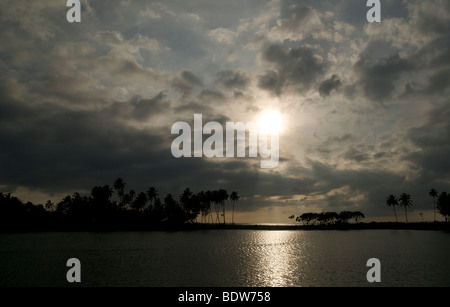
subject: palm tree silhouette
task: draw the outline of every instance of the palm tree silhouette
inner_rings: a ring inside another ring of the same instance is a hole
[[[197,193],[197,197],[200,203],[201,222],[204,223],[206,223],[207,222],[207,218],[210,212],[210,201],[208,197],[208,193],[203,191],[201,191]]]
[[[49,210],[50,211],[54,211],[55,207],[55,205],[51,200],[47,200],[46,205],[45,203],[45,208]]]
[[[438,193],[433,187],[429,192],[429,197],[430,195],[433,199],[434,211],[434,223],[436,220],[436,198],[438,197]]]
[[[114,181],[113,186],[117,193],[119,197],[119,207],[122,209],[124,206],[124,189],[126,185],[126,184],[123,179],[119,177]]]
[[[219,189],[218,192],[218,201],[222,209],[223,223],[224,224],[226,223],[225,218],[225,201],[228,200],[229,197],[228,192],[224,189]]]
[[[400,196],[399,201],[399,205],[405,208],[405,213],[406,223],[408,223],[407,214],[407,207],[412,206],[412,202],[411,197],[409,194],[403,193]]]
[[[153,203],[159,195],[157,189],[151,186],[147,191],[147,193],[146,191],[147,197],[150,203],[153,204]]]
[[[239,199],[241,197],[239,197],[237,192],[235,191],[233,191],[230,196],[230,200],[231,200],[233,204],[232,211],[232,224],[234,224],[234,210],[235,204]]]
[[[137,192],[133,190],[125,190],[126,184],[122,178],[117,178],[112,185],[94,186],[89,195],[81,196],[77,191],[72,195],[68,195],[56,204],[49,200],[43,205],[35,205],[30,202],[24,203],[9,193],[0,193],[0,217],[2,221],[0,230],[9,227],[13,227],[20,218],[26,222],[31,221],[32,227],[40,227],[38,221],[33,219],[45,218],[44,222],[50,226],[73,230],[111,230],[119,224],[126,229],[145,229],[149,227],[157,229],[161,227],[173,226],[177,227],[182,224],[197,222],[198,215],[202,214],[202,222],[214,223],[212,209],[211,207],[214,203],[217,216],[217,223],[221,224],[223,215],[223,223],[226,224],[226,215],[225,205],[227,200],[233,201],[233,212],[232,223],[234,223],[234,210],[235,204],[239,199],[238,193],[233,191],[230,197],[226,189],[211,190],[194,193],[187,187],[178,200],[168,193],[163,202],[159,199],[157,190],[153,187],[149,187],[146,192]]]
[[[438,204],[437,206],[441,215],[444,217],[446,222],[450,222],[450,194],[447,194],[447,192],[442,192],[438,199]]]
[[[204,206],[205,220],[210,223],[214,223],[214,220],[212,211],[211,207],[211,203],[214,203],[214,196],[213,198],[214,193],[210,190],[209,190],[205,192],[204,193]]]
[[[213,190],[210,195],[211,199],[211,202],[214,203],[214,206],[216,214],[216,220],[219,225],[220,223],[220,204],[219,191],[217,190]]]
[[[398,201],[396,197],[392,194],[388,196],[386,200],[386,204],[389,206],[392,206],[394,210],[394,214],[396,219],[397,224],[398,222],[398,220],[396,212],[395,207],[396,206],[398,205]]]
[[[136,194],[136,191],[132,189],[127,193],[126,193],[123,195],[124,199],[124,206],[126,206],[131,207]]]
[[[182,205],[184,206],[185,210],[189,211],[191,208],[191,199],[193,195],[193,192],[189,189],[191,188],[185,188],[185,189],[179,199]]]
[[[136,197],[131,205],[132,205],[132,208],[137,211],[141,211],[144,210],[144,209],[147,204],[148,198],[145,192],[140,192]]]

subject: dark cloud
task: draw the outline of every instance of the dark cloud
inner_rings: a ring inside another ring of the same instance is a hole
[[[334,143],[343,144],[341,143],[346,142],[351,140],[355,137],[350,133],[345,133],[345,134],[341,136],[329,137],[327,141],[327,143]]]
[[[398,154],[395,152],[389,152],[382,151],[375,153],[373,156],[374,159],[390,159],[396,156]]]
[[[266,71],[259,79],[259,84],[260,88],[270,91],[279,96],[285,89],[290,88],[301,90],[308,90],[325,71],[325,66],[322,57],[316,53],[312,47],[307,46],[303,46],[296,48],[290,48],[275,44],[272,44],[263,51],[262,58],[267,62],[273,65],[275,69]]]
[[[173,78],[172,83],[173,87],[182,92],[184,98],[186,98],[190,96],[195,87],[200,87],[204,84],[203,83],[194,73],[188,70],[182,70],[181,73]]]
[[[438,3],[439,7],[439,12],[429,8],[427,8],[425,4],[420,3],[426,7],[420,8],[419,6],[415,8],[413,14],[415,14],[418,21],[417,27],[420,31],[426,35],[437,35],[435,34],[444,35],[448,35],[449,29],[448,17],[450,16],[450,5],[447,1],[443,1]]]
[[[441,68],[450,66],[450,48],[448,47],[447,47],[438,55],[434,57],[429,66],[432,67]],[[440,49],[437,48],[444,46],[448,42],[439,40],[433,48],[435,52]]]
[[[132,112],[132,116],[136,119],[141,121],[149,119],[152,115],[156,115],[168,109],[169,105],[168,101],[165,100],[165,96],[163,92],[161,92],[154,97],[149,99],[143,99],[137,96],[133,97],[130,103],[134,108]]]
[[[425,45],[407,59],[409,63],[414,63],[413,69],[409,73],[415,72],[420,73],[420,77],[418,81],[412,74],[405,75],[407,79],[403,85],[403,90],[401,98],[405,98],[410,99],[416,96],[420,96],[427,100],[427,97],[441,97],[448,94],[450,82],[450,48],[448,48],[448,38],[444,35],[442,35]]]
[[[384,58],[378,59],[374,61],[372,57],[368,53],[364,52],[360,57],[354,67],[361,77],[360,80],[361,85],[366,96],[372,100],[381,102],[390,97],[396,87],[396,82],[399,76],[403,73],[410,71],[414,68],[414,65],[407,60],[401,57],[397,54]]]
[[[181,72],[181,76],[189,85],[194,86],[200,86],[203,84],[201,80],[190,71],[186,70],[185,70]]]
[[[158,95],[151,99],[141,99],[135,98],[129,103],[122,103],[131,107],[126,113],[119,109],[115,115],[114,109],[108,106],[92,111],[73,110],[48,103],[30,104],[12,97],[11,89],[3,88],[0,97],[1,120],[0,125],[0,141],[3,145],[0,154],[0,183],[13,187],[23,186],[53,193],[88,189],[94,185],[107,183],[122,174],[134,177],[137,182],[147,182],[150,177],[144,175],[144,169],[150,169],[170,155],[170,131],[133,129],[117,120],[129,115],[129,110],[137,109],[144,115],[152,110],[147,110],[147,103],[158,103],[163,99],[163,95]]]
[[[244,89],[249,85],[250,79],[244,72],[238,71],[225,70],[219,72],[216,77],[216,82],[220,84],[223,84],[226,88],[231,89]]]
[[[115,125],[110,122],[100,120],[98,114],[90,112],[72,112],[60,110],[53,115],[43,116],[40,118],[28,118],[28,124],[13,132],[9,131],[0,133],[0,139],[10,154],[4,155],[1,163],[2,175],[0,180],[18,186],[29,186],[47,191],[52,190],[62,191],[76,189],[87,189],[94,184],[99,184],[110,181],[124,171],[129,172],[139,171],[143,167],[163,158],[162,149],[165,140],[156,134],[151,134]],[[45,112],[44,108],[35,108],[34,112]]]
[[[137,79],[141,82],[145,82],[145,81],[149,82],[159,80],[161,80],[163,77],[152,69],[153,68],[144,67],[137,62],[128,60],[124,60],[122,65],[119,68],[116,73],[116,77],[117,77],[123,80],[132,79]]]
[[[214,112],[214,108],[210,105],[194,100],[193,100],[186,103],[184,103],[174,108],[174,112],[181,115],[185,116],[192,117],[192,114],[213,114]]]
[[[24,108],[24,102],[13,100],[2,93],[1,109],[0,138],[2,145],[0,167],[2,171],[0,175],[0,184],[7,185],[11,188],[22,186],[32,187],[44,191],[60,193],[89,190],[93,185],[110,184],[118,176],[124,177],[129,186],[138,190],[144,190],[149,185],[155,186],[163,193],[179,193],[187,186],[197,191],[208,189],[226,188],[239,190],[241,195],[251,196],[264,186],[264,195],[272,193],[287,193],[293,186],[294,179],[285,178],[282,174],[261,174],[253,164],[259,164],[259,159],[250,158],[237,160],[179,159],[172,157],[170,147],[173,137],[170,133],[170,126],[166,128],[137,129],[115,120],[125,114],[120,110],[114,118],[111,108],[106,107],[96,111],[75,111],[49,105],[38,105]],[[152,110],[151,105],[163,102],[165,96],[161,93],[152,98],[146,99],[135,97],[127,104],[145,115]],[[205,115],[205,120],[223,123],[231,119],[217,115]],[[192,122],[192,118],[184,120]]]
[[[450,165],[448,161],[450,154],[450,103],[447,102],[442,105],[437,107],[426,115],[426,121],[422,126],[411,128],[408,132],[408,137],[418,148],[407,156],[408,159],[421,169],[422,175],[429,180],[433,180],[443,182],[450,180]]]
[[[370,158],[369,154],[365,151],[360,150],[355,148],[352,148],[348,150],[343,154],[344,159],[353,160],[357,162],[361,162],[369,160]]]
[[[319,87],[319,92],[321,96],[325,96],[325,97],[330,95],[331,91],[338,89],[341,85],[342,84],[340,78],[335,74],[328,79],[322,82]]]
[[[220,101],[225,99],[225,95],[220,91],[215,89],[205,89],[200,92],[199,97],[202,101],[213,103],[217,101]]]
[[[282,81],[278,72],[274,70],[269,70],[264,73],[264,74],[260,76],[258,82],[258,86],[263,89],[271,92],[276,95],[281,95],[283,87],[284,87],[283,81]]]
[[[439,95],[444,94],[444,90],[448,89],[450,84],[450,70],[448,67],[447,69],[443,69],[438,71],[434,73],[429,77],[427,86],[423,89],[422,93],[429,95]]]
[[[426,120],[422,126],[410,129],[408,134],[411,140],[417,145],[424,148],[431,148],[436,147],[445,146],[450,143],[450,123],[449,119],[450,115],[450,103],[448,102],[436,107],[436,108],[424,116]]]
[[[30,108],[25,105],[20,101],[13,97],[14,93],[17,89],[14,88],[12,84],[7,84],[7,82],[3,81],[0,84],[0,124],[7,125],[3,127],[9,131],[14,131],[22,126],[27,124],[27,120],[35,115],[37,115],[32,108]]]

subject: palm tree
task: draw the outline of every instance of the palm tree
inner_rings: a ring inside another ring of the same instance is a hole
[[[191,199],[193,195],[193,192],[189,189],[191,188],[185,188],[185,189],[179,199],[185,210],[188,211],[192,208],[190,208],[191,203]]]
[[[45,208],[49,210],[50,211],[54,211],[55,207],[55,204],[50,200],[48,200],[45,205]]]
[[[194,220],[197,222],[197,216],[200,211],[200,204],[199,199],[196,194],[193,193],[190,189],[191,188],[185,188],[179,199],[185,211],[190,218],[191,221]]]
[[[165,217],[166,217],[169,224],[175,223],[178,221],[179,215],[179,206],[178,204],[171,194],[167,194],[165,198],[164,199],[164,205]]]
[[[110,185],[106,185],[104,186],[97,186],[93,187],[91,191],[91,195],[94,200],[99,203],[106,204],[108,204],[113,193],[113,190],[108,186]],[[74,194],[77,195],[78,193]]]
[[[123,206],[126,207],[131,207],[136,194],[135,190],[131,189],[129,192],[124,194],[123,197]]]
[[[220,206],[220,208],[222,208],[223,223],[225,224],[226,223],[225,218],[225,201],[228,200],[229,196],[227,191],[224,189],[219,189],[217,192],[217,201]]]
[[[119,177],[115,180],[113,185],[114,189],[118,192],[119,196],[123,195],[126,184],[123,179]]]
[[[208,197],[208,193],[204,192],[205,191],[201,191],[197,193],[197,196],[196,196],[199,201],[200,210],[201,216],[201,223],[205,223],[207,222],[207,218],[210,212],[210,202]]]
[[[134,210],[138,211],[142,211],[145,207],[147,204],[148,198],[145,192],[140,192],[136,197],[131,205]]]
[[[126,185],[126,184],[123,179],[119,177],[114,182],[113,186],[117,193],[119,197],[119,207],[122,208],[123,208],[124,204],[124,189]]]
[[[436,198],[438,197],[438,193],[433,187],[429,192],[429,197],[430,195],[433,199],[434,209],[434,223],[436,220]]]
[[[214,223],[213,215],[211,207],[211,204],[214,203],[213,192],[210,190],[206,190],[208,191],[204,192],[204,207],[203,211],[205,216],[205,222],[210,223]]]
[[[159,195],[158,192],[155,188],[151,186],[151,188],[150,186],[146,193],[147,195],[147,197],[150,203],[153,203]]]
[[[156,196],[153,202],[153,205],[152,209],[151,214],[152,221],[156,221],[154,222],[159,223],[164,219],[164,208],[159,197],[160,196]]]
[[[217,190],[212,190],[210,196],[211,202],[214,203],[214,206],[216,214],[216,220],[219,225],[220,223],[220,202],[219,191]]]
[[[408,223],[407,216],[407,207],[412,206],[412,202],[410,194],[402,193],[399,199],[399,205],[405,208],[405,213],[406,223]]]
[[[445,219],[446,222],[450,222],[450,194],[447,194],[447,192],[442,192],[438,199],[438,204],[437,206],[440,213]]]
[[[230,200],[233,202],[232,217],[232,224],[234,224],[234,210],[235,204],[239,199],[240,198],[237,193],[238,192],[233,191],[230,196]]]
[[[398,201],[396,197],[392,194],[388,196],[386,200],[386,204],[389,206],[392,206],[394,210],[394,214],[396,219],[397,224],[398,223],[398,219],[396,213],[395,206],[399,205],[398,204]]]

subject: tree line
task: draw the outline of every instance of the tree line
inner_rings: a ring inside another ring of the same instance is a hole
[[[292,215],[288,218],[299,222],[303,222],[304,225],[329,225],[341,223],[345,224],[350,220],[354,219],[356,224],[360,218],[365,218],[364,214],[359,211],[343,211],[339,213],[333,212],[311,213],[304,213],[298,216]],[[434,218],[434,222],[436,222],[436,213],[439,212],[444,218],[446,222],[450,222],[450,195],[446,192],[439,193],[434,189],[430,189],[429,195],[433,200]],[[408,223],[408,211],[407,209],[413,205],[413,201],[411,195],[403,192],[399,197],[397,197],[391,193],[386,199],[387,206],[393,207],[395,219],[398,224],[399,220],[397,214],[396,207],[403,207],[405,212],[405,222]]]
[[[294,219],[298,222],[303,222],[304,225],[330,225],[338,223],[346,224],[350,220],[354,219],[357,224],[360,219],[365,218],[363,213],[359,211],[342,211],[339,213],[333,212],[311,213],[304,213],[296,217],[293,215],[289,216],[290,219]]]
[[[240,198],[236,191],[229,193],[224,189],[202,191],[195,193],[187,187],[177,199],[170,193],[161,199],[156,188],[151,186],[144,192],[137,193],[134,189],[126,190],[126,184],[122,178],[117,178],[112,185],[96,186],[92,188],[89,195],[82,195],[76,191],[73,195],[68,195],[56,204],[49,200],[44,204],[34,204],[30,202],[24,202],[8,193],[0,193],[0,229],[5,230],[50,229],[86,230],[99,229],[145,229],[164,226],[171,227],[183,225],[189,223],[205,223],[226,224],[226,201],[232,201],[232,223],[234,223],[234,210],[235,204]]]
[[[444,218],[446,222],[450,222],[450,196],[447,192],[443,192],[439,194],[433,187],[429,192],[429,196],[433,199],[433,205],[434,217],[433,221],[436,222],[436,211],[438,211]],[[405,211],[405,222],[408,223],[407,208],[413,206],[413,201],[411,195],[406,193],[402,193],[398,198],[395,195],[391,194],[386,198],[386,202],[387,206],[393,207],[396,222],[398,222],[398,217],[396,211],[396,206],[403,207]]]

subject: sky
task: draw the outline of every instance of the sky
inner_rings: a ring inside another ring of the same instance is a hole
[[[81,23],[68,23],[66,1],[46,0],[24,1],[0,1],[0,192],[10,192],[23,200],[44,203],[48,198],[57,201],[74,192],[89,194],[92,186],[110,184],[119,177],[139,193],[154,185],[162,196],[168,193],[179,195],[187,186],[195,192],[222,188],[239,193],[240,199],[235,208],[235,223],[290,223],[288,216],[307,212],[360,211],[366,215],[365,221],[394,219],[392,208],[385,206],[388,194],[410,193],[414,203],[408,212],[408,220],[433,220],[433,202],[428,193],[431,188],[450,192],[450,2],[446,0],[420,1],[381,0],[381,23],[368,23],[366,1],[356,0],[332,1],[256,0],[81,1]],[[171,134],[171,125],[182,120],[193,125],[194,114],[202,114],[204,122],[255,122],[264,110],[277,110],[283,120],[279,138],[279,164],[275,168],[261,169],[260,158],[174,158],[170,146],[176,136]],[[403,212],[396,209],[401,222]]]

